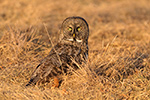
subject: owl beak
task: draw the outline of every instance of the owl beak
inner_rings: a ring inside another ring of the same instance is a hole
[[[75,33],[73,33],[73,38],[75,38]]]
[[[75,33],[73,33],[73,40],[76,41],[75,37]]]

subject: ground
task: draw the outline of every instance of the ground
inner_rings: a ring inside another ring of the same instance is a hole
[[[1,100],[58,100],[86,100],[123,100],[127,99],[132,100],[134,99],[139,100],[146,100],[150,99],[150,28],[150,0],[86,0],[63,0],[59,1],[55,0],[0,0],[0,46],[0,96]],[[73,75],[63,75],[63,80],[59,88],[51,88],[51,84],[53,81],[42,86],[37,86],[25,87],[25,85],[29,80],[32,73],[41,60],[47,55],[51,49],[51,44],[48,35],[51,37],[53,44],[56,44],[59,36],[61,23],[65,18],[70,16],[80,16],[86,19],[89,25],[90,30],[89,43],[89,57],[87,65],[83,65],[79,66],[79,70],[72,71]]]

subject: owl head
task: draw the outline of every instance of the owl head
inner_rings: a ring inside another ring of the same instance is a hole
[[[80,43],[87,42],[88,40],[89,32],[89,28],[87,22],[85,21],[86,20],[80,17],[69,17],[65,19],[62,24],[61,28],[61,32],[62,38],[60,39],[62,39],[69,42],[75,42]]]

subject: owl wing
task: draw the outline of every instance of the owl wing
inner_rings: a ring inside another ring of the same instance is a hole
[[[61,66],[61,63],[60,63],[56,54],[53,49],[52,49],[50,53],[46,58],[42,60],[40,64],[38,65],[33,73],[29,82],[26,86],[28,86],[32,84],[36,84],[37,81],[38,83],[38,81],[43,79],[49,75],[52,74],[57,74],[57,72],[52,72],[52,70],[56,68]]]

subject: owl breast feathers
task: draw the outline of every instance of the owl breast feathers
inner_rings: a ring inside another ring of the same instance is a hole
[[[69,66],[73,68],[74,69],[78,69],[78,64],[86,63],[88,56],[88,40],[89,30],[87,22],[82,18],[80,17],[67,17],[63,22],[61,28],[61,33],[60,40],[52,49],[47,57],[43,59],[39,65],[37,66],[35,70],[32,74],[31,78],[29,82],[26,86],[28,86],[32,84],[36,84],[39,81],[45,81],[45,82],[51,78],[55,77],[56,76],[62,75],[62,73],[67,73],[68,67]]]

